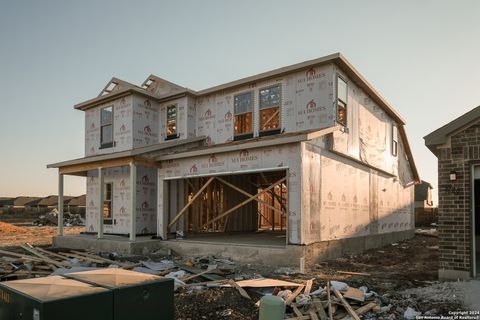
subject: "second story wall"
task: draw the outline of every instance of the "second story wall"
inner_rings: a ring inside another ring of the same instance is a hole
[[[156,101],[137,95],[133,96],[133,147],[136,148],[142,147],[158,143],[159,139],[159,105]]]
[[[85,112],[85,156],[91,156],[104,154],[132,149],[133,145],[133,96],[123,97],[118,99],[87,110]],[[102,109],[111,108],[112,111],[111,118],[105,117],[102,124]],[[112,143],[102,145],[102,130],[104,130],[104,135],[108,135],[108,140]],[[102,129],[103,126],[110,124],[111,127],[107,129]]]
[[[335,122],[335,111],[333,89],[334,81],[332,64],[295,72],[276,78],[255,83],[232,89],[228,89],[199,97],[196,102],[196,135],[207,135],[207,141],[211,144],[225,143],[234,140],[235,125],[234,121],[235,117],[234,99],[236,95],[251,92],[253,101],[251,107],[252,116],[251,121],[251,132],[253,137],[259,136],[261,132],[261,121],[268,122],[268,118],[261,120],[260,103],[260,90],[273,87],[280,86],[279,132],[285,133],[313,129],[319,129],[333,126]]]

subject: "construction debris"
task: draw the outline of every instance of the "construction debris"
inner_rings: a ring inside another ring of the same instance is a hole
[[[58,223],[58,211],[56,208],[49,212],[44,215],[40,215],[38,219],[32,222],[34,225],[41,226],[56,226]],[[68,227],[73,226],[85,226],[85,219],[79,214],[73,214],[69,212],[64,212],[64,226]]]

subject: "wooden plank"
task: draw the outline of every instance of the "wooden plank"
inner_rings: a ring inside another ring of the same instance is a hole
[[[264,193],[267,192],[278,184],[286,180],[288,178],[284,177],[265,189],[243,201],[227,211],[213,219],[213,220],[209,221],[203,225],[201,226],[203,227],[207,226],[216,221],[224,217],[246,204],[252,201],[259,196]]]
[[[327,290],[328,308],[328,318],[329,320],[333,320],[333,313],[331,301],[330,290],[330,282],[328,279],[327,284]]]
[[[373,309],[377,304],[373,302],[371,302],[363,306],[356,309],[355,312],[357,315],[361,315]],[[345,316],[347,317],[342,318],[342,320],[346,320],[350,319],[350,316]]]
[[[355,320],[360,320],[359,316],[358,315],[355,311],[345,299],[343,296],[337,289],[333,288],[332,289],[332,290],[336,296],[340,301],[345,308],[348,314]]]
[[[347,291],[343,294],[344,298],[350,299],[362,302],[365,300],[365,296],[364,292],[356,288],[350,287],[349,287]]]
[[[313,279],[309,279],[311,280],[307,280],[305,288],[304,294],[308,296],[308,294],[309,296],[312,288],[313,283]]]
[[[317,313],[320,318],[320,320],[327,320],[328,318],[328,317],[322,304],[320,301],[315,301],[313,304],[314,307]]]
[[[88,257],[81,255],[70,253],[66,253],[66,252],[64,253],[60,253],[60,255],[62,255],[66,257],[67,258],[76,258],[80,260],[92,262],[96,263],[105,264],[106,262],[102,260]]]
[[[184,282],[186,282],[192,279],[206,274],[216,270],[216,268],[213,269],[209,270],[206,270],[199,273],[193,275],[187,276],[181,279]]]
[[[215,274],[211,274],[205,273],[201,275],[200,276],[208,280],[213,281],[225,280],[225,278],[221,276]],[[195,274],[199,274],[203,271],[201,269],[193,268],[185,266],[181,265],[183,266],[179,266],[179,268],[190,273]]]
[[[285,301],[286,306],[287,305],[290,305],[293,301],[300,293],[303,290],[304,286],[302,285],[298,287],[297,288],[291,295],[289,295]]]
[[[47,254],[53,257],[55,257],[59,259],[62,259],[62,261],[66,259],[64,256],[58,254],[44,249],[39,247],[35,247],[35,249],[45,254]]]
[[[8,255],[11,256],[27,260],[29,260],[43,263],[45,262],[41,259],[36,257],[31,256],[8,251],[2,250],[0,250],[0,254]]]
[[[170,227],[177,222],[177,221],[183,214],[188,208],[201,194],[209,185],[215,178],[216,177],[211,177],[207,182],[207,183],[203,185],[197,193],[193,196],[191,201],[187,203],[187,205],[182,208],[172,220],[168,225],[168,227]]]
[[[293,311],[297,317],[302,317],[303,315],[303,313],[294,305],[293,304],[292,309]]]
[[[245,290],[239,286],[238,285],[234,280],[230,279],[228,282],[231,286],[237,289],[242,296],[250,300],[252,300],[251,298]]]
[[[56,261],[47,257],[36,251],[36,250],[25,245],[21,245],[20,247],[30,253],[36,256],[45,261],[45,263],[51,267],[51,269],[55,271],[58,267],[69,267],[65,263]]]
[[[352,275],[370,276],[372,275],[369,273],[356,272],[344,271],[337,271],[337,273]]]
[[[105,263],[113,264],[117,265],[121,267],[129,267],[130,265],[131,264],[126,264],[121,262],[105,258],[97,255],[79,251],[71,250],[72,253],[90,258],[97,260],[103,261]]]
[[[313,320],[320,320],[316,314],[312,309],[311,311],[309,311],[310,318]]]

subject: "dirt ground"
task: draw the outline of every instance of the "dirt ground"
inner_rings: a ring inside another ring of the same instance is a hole
[[[27,243],[34,245],[51,245],[53,236],[57,234],[57,228],[53,226],[43,226],[41,227],[35,226],[28,222],[23,221],[17,224],[13,224],[2,222],[0,220],[0,247],[7,247],[18,246]],[[84,227],[77,227],[65,227],[64,230],[65,234],[78,234],[82,231],[84,231]]]

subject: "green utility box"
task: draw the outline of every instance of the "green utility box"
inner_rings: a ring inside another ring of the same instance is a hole
[[[154,275],[145,274],[116,268],[107,268],[103,269],[71,273],[64,275],[66,277],[108,289],[113,291],[113,308],[114,320],[174,320],[174,283],[173,279],[162,278]]]
[[[49,276],[51,277],[38,278],[5,282],[0,283],[0,320],[67,320],[113,320],[113,295],[110,290],[100,287],[58,276]]]

